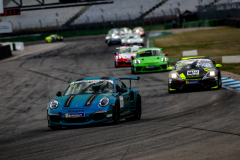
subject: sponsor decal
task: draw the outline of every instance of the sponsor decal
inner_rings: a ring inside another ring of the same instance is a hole
[[[111,80],[100,79],[96,80],[84,80],[80,81],[72,82],[73,84],[85,82],[100,82],[105,81],[109,82],[113,84],[113,81]]]
[[[72,118],[85,117],[85,113],[66,113],[66,118]]]
[[[123,96],[119,96],[120,102],[120,108],[124,107],[124,103]]]
[[[90,106],[93,101],[98,95],[99,94],[93,94],[93,95],[89,97],[89,98],[85,104],[85,106]]]
[[[187,72],[187,76],[199,75],[199,70],[190,70],[188,71]]]

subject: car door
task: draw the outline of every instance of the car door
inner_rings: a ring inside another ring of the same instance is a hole
[[[129,89],[127,89],[126,85],[122,82],[119,80],[115,80],[116,84],[116,90],[118,93],[118,89],[121,88],[126,88],[128,91],[124,93],[121,93],[120,97],[119,95],[120,105],[120,109],[121,113],[125,113],[128,112],[130,103]]]

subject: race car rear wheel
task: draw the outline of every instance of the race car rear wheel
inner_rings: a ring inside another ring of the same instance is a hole
[[[115,124],[119,124],[120,122],[120,107],[118,102],[116,100],[115,105],[113,108],[113,123]]]
[[[136,120],[140,120],[141,118],[142,111],[141,100],[141,99],[139,95],[136,100],[136,110],[134,114],[134,119]]]

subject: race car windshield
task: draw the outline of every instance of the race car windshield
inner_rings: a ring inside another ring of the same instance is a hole
[[[96,94],[109,93],[113,93],[114,91],[113,82],[109,80],[88,80],[84,81],[78,81],[70,84],[66,91],[64,95],[79,94]]]
[[[131,36],[128,38],[140,38],[140,35],[133,35],[135,36]]]
[[[144,51],[138,51],[137,57],[143,57],[156,56],[160,56],[164,55],[162,51],[160,50],[146,50]]]
[[[214,66],[211,60],[207,59],[189,59],[187,60],[182,60],[177,62],[175,66],[176,69],[194,69],[198,68],[196,69],[209,68],[213,68]]]
[[[124,48],[119,50],[119,54],[128,53],[132,52],[131,51],[131,48]]]

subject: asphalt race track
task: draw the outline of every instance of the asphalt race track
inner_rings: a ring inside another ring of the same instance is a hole
[[[119,125],[107,124],[86,126],[74,128],[64,128],[60,130],[52,130],[47,127],[47,104],[55,95],[57,91],[64,91],[70,81],[83,77],[112,76],[133,76],[130,72],[130,68],[114,68],[114,60],[113,53],[117,46],[106,47],[103,36],[95,36],[97,37],[64,39],[72,44],[60,49],[39,54],[35,54],[8,61],[0,61],[0,159],[112,159],[116,160],[127,159],[161,159],[165,160],[172,159],[183,160],[212,159],[221,160],[240,159],[240,94],[223,88],[219,90],[211,91],[199,91],[197,90],[169,95],[167,91],[167,83],[168,72],[143,74],[135,75],[141,77],[140,81],[134,81],[132,85],[140,91],[142,98],[143,108],[142,119],[138,121],[132,121],[128,122],[123,119]]]

